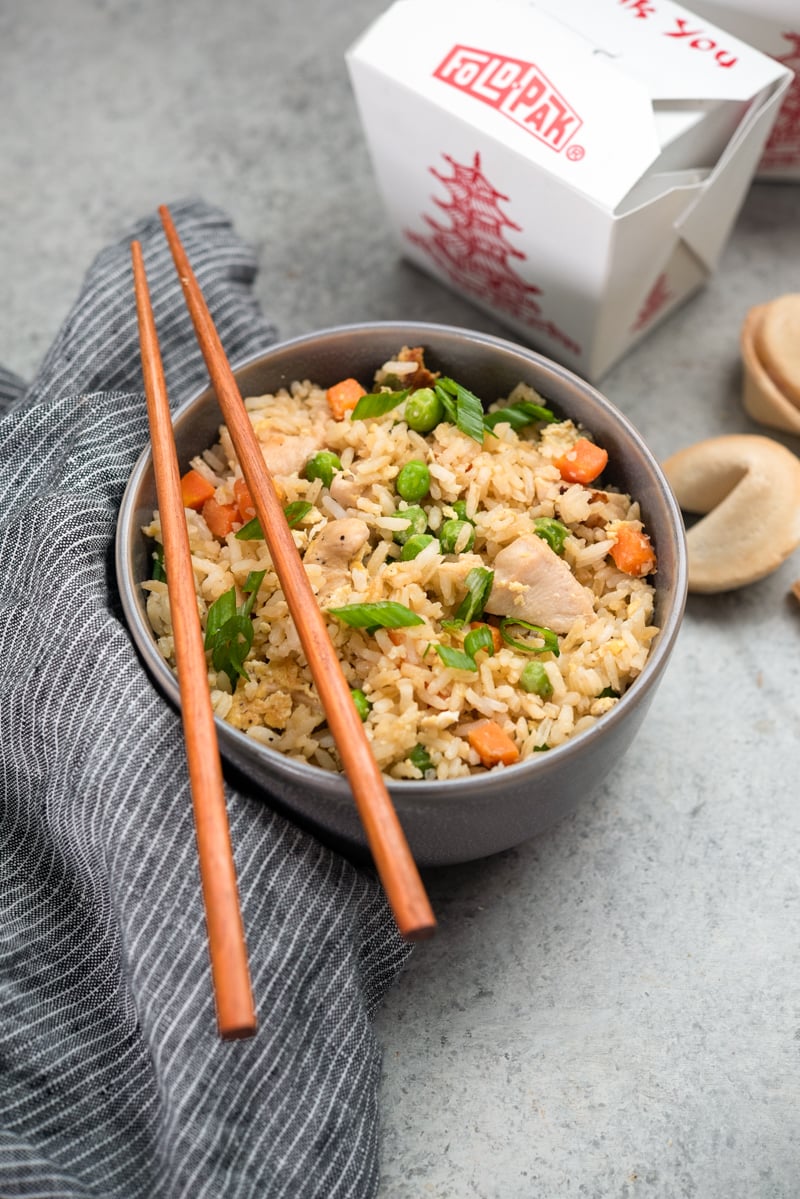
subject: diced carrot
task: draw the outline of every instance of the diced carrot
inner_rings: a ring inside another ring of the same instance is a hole
[[[256,511],[249,488],[243,478],[237,478],[234,482],[233,487],[235,502],[238,509],[239,517],[242,524],[246,524],[256,516]]]
[[[334,417],[339,420],[343,419],[345,413],[354,409],[359,399],[366,394],[365,390],[357,380],[351,377],[343,380],[327,389],[327,400]]]
[[[573,447],[553,463],[565,481],[572,483],[588,484],[598,477],[606,466],[608,459],[608,452],[585,438],[579,438]]]
[[[389,638],[394,645],[397,646],[403,643],[405,639],[402,631],[398,629],[391,629],[387,630]]]
[[[239,518],[239,510],[236,504],[220,504],[212,495],[203,505],[201,513],[212,534],[219,539],[223,539],[232,531],[234,524],[240,523]]]
[[[189,508],[199,511],[207,500],[214,495],[215,487],[198,472],[192,468],[181,477],[181,491],[184,508]]]
[[[636,577],[643,577],[656,571],[657,559],[648,535],[631,524],[621,523],[617,529],[615,543],[609,552],[615,564],[621,571]]]
[[[503,729],[495,722],[487,719],[480,722],[468,733],[467,738],[473,749],[477,752],[482,764],[488,768],[501,764],[510,765],[519,759],[519,751],[513,741]]]
[[[475,621],[470,624],[470,629],[475,629],[485,627],[489,629],[491,633],[495,653],[499,652],[503,646],[503,641],[498,626],[491,625],[486,622],[479,621]]]

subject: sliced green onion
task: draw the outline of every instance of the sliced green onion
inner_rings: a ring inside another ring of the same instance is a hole
[[[419,743],[407,754],[407,760],[424,775],[427,772],[434,769],[434,765],[426,748]]]
[[[208,609],[204,646],[207,650],[212,648],[215,639],[225,624],[236,615],[236,595],[235,588],[231,588],[220,596],[211,605]]]
[[[253,624],[245,615],[236,614],[218,630],[211,648],[212,663],[216,671],[224,671],[233,685],[240,674],[245,680],[249,678],[243,664],[253,642]]]
[[[250,615],[259,589],[266,574],[266,570],[255,572],[250,572],[242,588],[248,597],[240,609],[240,614],[246,617]]]
[[[479,651],[485,651],[489,656],[493,656],[495,651],[494,646],[494,641],[490,627],[484,624],[470,631],[464,639],[464,648],[465,652],[474,658]]]
[[[435,644],[434,649],[445,666],[452,669],[456,669],[474,672],[478,669],[475,659],[469,654],[461,650],[439,644]]]
[[[237,611],[235,587],[222,594],[209,608],[207,617],[204,648],[211,651],[211,659],[215,670],[225,672],[233,686],[238,676],[249,679],[243,664],[252,645],[254,633],[250,617],[259,588],[267,571],[249,572],[242,589],[247,597]]]
[[[598,698],[620,698],[621,692],[609,686],[601,691],[597,697]]]
[[[311,510],[313,506],[309,501],[296,501],[284,507],[284,514],[290,527],[295,527]],[[240,528],[235,535],[236,539],[245,541],[252,540],[264,540],[264,534],[258,517],[254,517]]]
[[[532,423],[539,422],[553,423],[558,419],[550,409],[527,400],[522,400],[507,406],[484,417],[484,425],[490,429],[494,429],[497,424],[507,423],[515,430],[522,428]]]
[[[258,517],[254,517],[243,525],[235,534],[235,538],[242,541],[255,540],[263,540],[264,536],[260,521]]]
[[[395,601],[377,601],[370,603],[361,603],[346,605],[342,607],[327,609],[327,612],[351,627],[368,629],[376,627],[391,628],[408,627],[423,624],[423,619],[406,606]]]
[[[455,614],[456,618],[468,622],[479,619],[482,614],[492,588],[494,579],[494,572],[484,567],[475,567],[470,570],[466,577],[465,583],[467,590],[467,594]]]
[[[483,443],[485,431],[483,406],[479,398],[466,388],[449,377],[441,377],[434,388],[451,420],[454,406],[455,408],[455,423],[459,430],[480,444]]]
[[[291,529],[301,522],[307,514],[312,510],[313,505],[307,501],[295,501],[284,507],[284,514]]]
[[[564,544],[569,534],[569,529],[560,522],[551,518],[544,517],[535,519],[534,526],[534,532],[549,545],[552,550],[560,556],[563,554]]]
[[[457,424],[458,414],[455,399],[439,383],[434,386],[435,393],[439,399],[444,409],[446,419],[453,424]]]
[[[158,543],[152,553],[153,566],[152,567],[152,576],[155,581],[166,582],[167,578],[164,560],[164,546]]]
[[[462,629],[466,622],[463,620],[457,619],[441,620],[441,629],[448,631],[457,631]]]
[[[551,630],[514,617],[509,617],[501,620],[500,625],[500,632],[503,639],[507,644],[523,652],[536,653],[552,652],[556,658],[560,653],[557,635]],[[505,629],[510,626],[518,626],[532,632],[542,639],[543,645],[537,646],[512,638]]]
[[[391,411],[402,403],[410,393],[409,387],[403,390],[375,393],[371,393],[363,396],[359,399],[351,414],[350,420],[358,420],[381,416]]]

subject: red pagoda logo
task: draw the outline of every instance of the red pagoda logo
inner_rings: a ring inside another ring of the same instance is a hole
[[[785,56],[777,58],[777,61],[789,67],[795,74],[767,143],[761,165],[766,168],[777,169],[796,166],[800,160],[800,33],[785,33],[781,35],[792,45]]]
[[[448,198],[444,200],[433,197],[434,203],[446,214],[449,224],[441,223],[431,216],[421,214],[431,231],[427,236],[406,230],[405,235],[410,242],[425,252],[458,289],[493,307],[506,312],[542,333],[577,356],[582,350],[572,338],[543,316],[540,304],[533,298],[542,294],[539,288],[526,282],[512,267],[510,260],[524,260],[527,256],[507,242],[506,230],[522,232],[521,227],[508,219],[499,204],[509,202],[509,197],[496,190],[481,169],[480,156],[477,152],[471,165],[460,164],[448,155],[443,155],[452,170],[450,175],[442,174],[432,167],[431,172],[446,190]]]
[[[457,44],[434,71],[434,77],[490,106],[553,150],[561,151],[581,126],[581,118],[540,69],[531,62]]]

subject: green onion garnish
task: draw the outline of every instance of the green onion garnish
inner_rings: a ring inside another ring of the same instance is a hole
[[[236,615],[236,595],[235,588],[231,588],[212,603],[208,611],[204,645],[205,649],[211,649],[215,638],[226,623]]]
[[[368,629],[377,627],[390,628],[408,627],[423,624],[423,619],[406,606],[394,601],[377,601],[370,603],[359,603],[346,605],[342,607],[327,609],[327,612],[351,627]]]
[[[551,630],[514,617],[509,617],[501,620],[500,625],[500,632],[504,641],[509,645],[524,652],[536,653],[552,652],[557,658],[560,653],[557,635]],[[512,638],[506,631],[508,626],[518,626],[528,630],[537,635],[543,641],[543,645],[535,645]]]
[[[238,676],[249,679],[243,664],[253,643],[253,626],[250,616],[258,590],[267,571],[249,573],[243,588],[247,598],[237,611],[235,587],[224,593],[208,609],[204,648],[210,651],[214,669],[225,673],[233,686]]]
[[[158,543],[152,553],[153,564],[152,569],[152,576],[155,581],[167,582],[167,578],[164,559],[164,549],[162,544]]]
[[[441,400],[449,419],[466,435],[482,445],[485,432],[483,406],[479,398],[466,388],[449,377],[442,377],[437,382],[434,390]]]
[[[542,517],[534,520],[534,532],[549,545],[552,550],[560,556],[563,554],[564,544],[569,534],[569,529],[560,522],[552,518]]]
[[[241,614],[245,616],[249,616],[254,605],[257,594],[266,572],[266,570],[255,572],[250,572],[243,586],[243,590],[248,597],[240,609]]]
[[[392,391],[366,394],[360,398],[351,414],[350,420],[358,420],[381,416],[391,411],[402,403],[410,393],[410,388],[399,391]]]
[[[284,514],[288,523],[290,528],[295,527],[311,510],[313,506],[309,501],[295,501],[284,507]]]
[[[484,651],[490,656],[494,656],[494,641],[491,630],[488,626],[484,624],[470,631],[465,638],[464,643],[464,648],[465,652],[474,658],[478,652]]]
[[[284,507],[284,514],[290,527],[295,527],[311,510],[313,506],[309,501],[296,501]],[[235,538],[241,540],[264,540],[264,534],[259,519],[255,517],[249,521],[235,534]]]
[[[475,567],[470,570],[466,577],[465,583],[467,590],[467,594],[456,612],[456,619],[462,620],[467,623],[480,618],[490,594],[494,579],[494,572],[484,567]]]
[[[598,698],[620,698],[621,692],[609,686],[601,691],[597,697]]]
[[[451,669],[463,670],[473,672],[477,671],[477,664],[473,656],[461,650],[439,644],[435,644],[434,649],[445,666]]]
[[[258,517],[254,517],[240,528],[235,534],[235,538],[242,541],[253,540],[263,540],[264,536],[262,528]]]
[[[549,423],[554,423],[558,419],[550,409],[527,400],[522,400],[501,409],[484,417],[484,425],[490,429],[494,429],[497,424],[508,423],[515,431],[537,421]]]

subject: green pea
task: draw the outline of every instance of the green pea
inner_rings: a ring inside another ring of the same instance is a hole
[[[329,451],[320,451],[308,460],[305,467],[305,476],[307,480],[321,479],[326,488],[330,486],[334,473],[342,470],[342,464],[337,455]]]
[[[554,519],[545,517],[534,520],[534,532],[548,544],[557,554],[562,555],[565,541],[569,534],[569,529],[560,522]]]
[[[372,706],[362,689],[351,689],[350,693],[357,712],[362,722],[366,721]]]
[[[466,541],[458,552],[467,552],[473,548],[475,541],[475,530],[470,521],[451,519],[444,522],[439,532],[439,537],[443,553],[455,553],[457,545],[465,529],[470,530]]]
[[[409,537],[403,545],[401,552],[401,559],[404,561],[413,560],[427,546],[436,540],[432,535],[424,533],[418,533]]]
[[[394,540],[402,546],[411,537],[417,534],[424,533],[427,527],[427,514],[420,506],[412,506],[405,509],[399,510],[394,514],[398,517],[406,519],[411,523],[404,529],[394,532]]]
[[[467,506],[466,502],[462,500],[453,502],[452,507],[456,514],[457,519],[468,522],[474,525],[474,521],[467,513]]]
[[[405,411],[405,419],[409,428],[420,433],[427,433],[434,429],[441,421],[444,415],[444,408],[439,396],[430,388],[421,388],[414,392],[407,401]]]
[[[408,761],[424,775],[427,772],[434,769],[434,765],[426,748],[422,744],[417,744],[407,755]]]
[[[526,693],[534,693],[545,699],[549,698],[553,692],[553,687],[545,667],[540,661],[532,661],[525,666],[520,676],[519,685]]]
[[[430,473],[425,463],[419,460],[410,460],[399,472],[396,482],[396,490],[399,496],[412,504],[426,497],[430,488]]]

